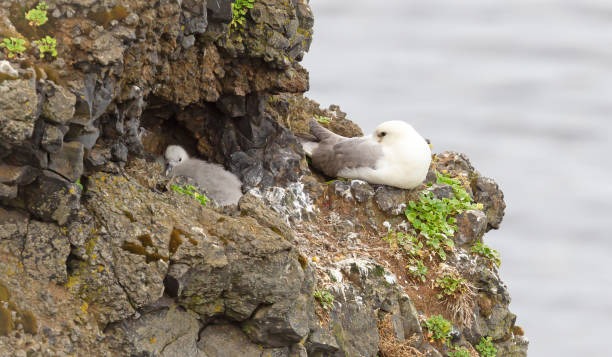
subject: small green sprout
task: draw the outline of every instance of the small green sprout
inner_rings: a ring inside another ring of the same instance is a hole
[[[492,338],[490,337],[482,337],[479,343],[475,347],[475,349],[479,352],[480,356],[485,357],[495,357],[497,354],[497,350],[494,346],[492,342]]]
[[[176,185],[172,185],[170,188],[175,191],[182,194],[191,196],[192,197],[196,199],[201,205],[206,206],[209,202],[211,200],[204,195],[199,193],[196,188],[192,185],[186,185],[182,187]]]
[[[246,23],[246,15],[249,9],[253,8],[255,0],[236,0],[231,4],[232,10],[232,19],[229,25],[229,33],[236,31],[242,32]]]
[[[313,295],[314,298],[320,303],[324,310],[329,310],[333,307],[334,297],[329,291],[325,290],[316,290]]]
[[[451,357],[470,357],[469,351],[464,347],[457,348],[459,347],[455,347],[452,352],[448,352],[448,356]]]
[[[56,39],[47,35],[43,39],[34,41],[35,44],[38,45],[38,48],[40,52],[40,58],[44,58],[45,57],[44,53],[49,52],[53,58],[57,56],[56,45]]]
[[[0,46],[6,48],[8,52],[8,58],[14,58],[14,57],[22,54],[26,50],[25,45],[26,41],[27,40],[13,37],[5,38],[1,41]]]
[[[432,343],[434,340],[439,341],[444,344],[448,342],[451,336],[452,324],[440,315],[434,315],[429,318],[424,322],[425,326],[428,330],[427,336],[430,340]]]
[[[331,122],[332,118],[326,116],[322,116],[315,114],[314,113],[314,117],[317,122],[323,124],[328,124]]]
[[[84,188],[80,181],[80,177],[75,183],[82,191]]]
[[[483,257],[489,261],[493,265],[499,267],[501,263],[500,253],[494,249],[493,249],[481,242],[477,242],[471,247],[471,252],[479,255]]]
[[[26,13],[25,17],[29,22],[30,26],[40,26],[44,24],[48,21],[47,15],[47,11],[48,7],[46,2],[42,1],[38,3],[35,9],[32,9]]]

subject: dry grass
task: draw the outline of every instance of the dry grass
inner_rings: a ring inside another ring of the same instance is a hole
[[[383,320],[379,320],[378,324],[379,336],[379,352],[381,357],[421,357],[425,355],[409,344],[416,341],[416,336],[414,336],[410,339],[400,343],[395,337],[393,328],[391,322],[391,314],[387,314]]]
[[[474,319],[474,309],[476,302],[476,287],[470,282],[467,280],[461,283],[461,287],[451,296],[446,295],[441,301],[452,315],[455,322],[464,327],[470,327]],[[456,268],[442,263],[436,275],[436,279],[445,276],[450,275],[454,277],[460,278],[461,276]]]

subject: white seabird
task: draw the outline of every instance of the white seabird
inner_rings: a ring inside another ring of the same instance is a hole
[[[236,204],[242,195],[241,187],[242,183],[238,177],[232,173],[226,170],[220,165],[189,157],[187,153],[181,146],[175,145],[171,145],[167,147],[164,155],[166,166],[166,175],[173,176],[184,176],[192,178],[197,183],[199,187],[205,190],[206,194],[220,206],[224,206],[232,204]]]
[[[312,165],[328,176],[363,180],[373,184],[383,184],[404,189],[411,189],[421,184],[427,175],[431,160],[431,150],[429,145],[423,137],[415,131],[411,125],[405,122],[396,120],[382,123],[377,127],[374,133],[368,136],[348,138],[336,134],[321,126],[313,119],[310,123],[310,132],[317,140],[300,139],[305,152],[311,159]]]

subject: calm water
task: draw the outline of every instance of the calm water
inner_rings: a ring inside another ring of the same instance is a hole
[[[530,356],[612,356],[609,344],[612,321],[612,272],[607,263],[612,253],[610,227],[612,223],[612,120],[612,2],[580,0],[514,0],[505,2],[485,0],[388,0],[383,2],[360,0],[310,0],[315,16],[315,40],[303,63],[310,72],[311,91],[307,95],[325,105],[336,103],[367,132],[371,132],[378,122],[393,119],[402,119],[412,123],[423,135],[431,139],[437,152],[450,149],[467,153],[482,174],[495,178],[504,190],[508,207],[500,230],[488,234],[484,239],[502,254],[502,277],[508,284],[513,300],[511,307],[531,341]]]

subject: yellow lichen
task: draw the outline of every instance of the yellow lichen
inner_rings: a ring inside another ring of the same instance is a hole
[[[181,236],[183,232],[180,230],[176,228],[172,230],[168,247],[170,254],[174,254],[178,249],[178,248],[183,242]]]
[[[20,323],[21,323],[25,332],[33,335],[37,334],[38,330],[38,325],[36,316],[29,310],[23,310],[19,312]]]
[[[8,302],[9,301],[11,296],[10,292],[6,286],[1,282],[0,283],[0,301]]]
[[[12,332],[14,328],[14,322],[12,318],[12,314],[11,311],[1,306],[0,307],[0,336],[5,336]]]

